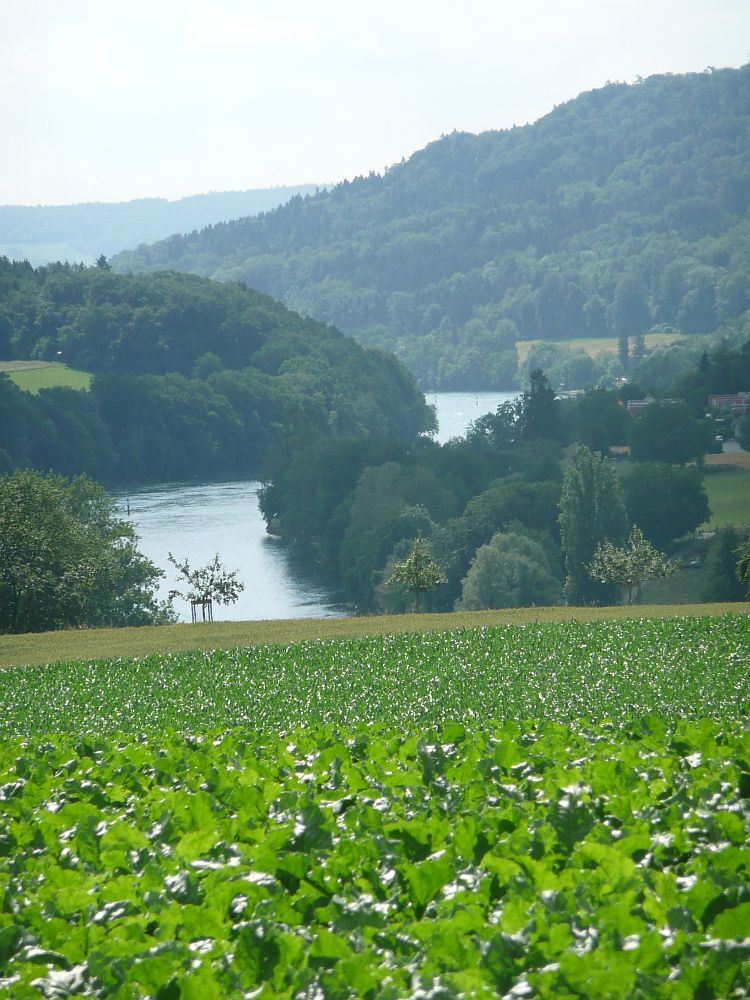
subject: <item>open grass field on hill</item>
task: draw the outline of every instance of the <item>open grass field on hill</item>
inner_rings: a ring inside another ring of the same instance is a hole
[[[618,354],[618,337],[599,337],[597,338],[573,338],[566,340],[554,341],[555,345],[572,350],[582,350],[593,358],[602,353]],[[676,333],[658,332],[645,335],[645,343],[647,349],[666,346],[678,339],[680,335]],[[518,340],[515,345],[520,364],[525,361],[532,347],[542,342],[540,339]]]
[[[87,389],[91,383],[92,375],[57,362],[33,361],[0,361],[0,372],[4,372],[23,390],[35,393],[41,389],[59,386],[66,386],[76,389]]]
[[[704,483],[712,515],[706,527],[717,528],[727,525],[741,526],[750,524],[750,470],[744,457],[750,458],[747,453],[739,453],[740,463],[708,463],[709,458],[729,458],[735,455],[707,456],[707,465],[716,471],[709,472],[704,478]]]

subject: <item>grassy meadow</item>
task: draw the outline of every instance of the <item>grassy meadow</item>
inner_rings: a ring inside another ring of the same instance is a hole
[[[602,353],[618,354],[618,337],[597,337],[595,338],[574,338],[553,342],[557,345],[572,350],[584,350],[592,359]],[[678,339],[680,334],[673,333],[658,332],[646,334],[645,339],[646,348],[664,347]],[[516,341],[516,349],[520,364],[525,361],[532,347],[543,341],[539,339],[530,339]]]
[[[711,514],[707,527],[716,528],[728,525],[741,526],[750,524],[750,452],[733,452],[724,454],[706,456],[707,473],[704,478],[704,484],[708,497]]]
[[[59,386],[65,386],[76,389],[87,389],[91,382],[92,374],[71,368],[59,362],[30,361],[0,361],[0,371],[8,374],[12,381],[25,391],[36,393],[41,389]]]

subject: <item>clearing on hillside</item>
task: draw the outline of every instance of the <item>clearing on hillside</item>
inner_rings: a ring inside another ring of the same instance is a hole
[[[591,357],[594,358],[601,353],[607,353],[617,354],[618,348],[618,339],[614,337],[598,337],[596,338],[575,338],[557,341],[549,341],[557,346],[571,350],[582,350]],[[645,345],[647,349],[666,346],[681,338],[681,334],[675,333],[660,332],[645,334]],[[518,340],[516,346],[519,363],[524,363],[532,347],[544,341],[540,339]]]
[[[16,361],[0,361],[0,371],[8,374],[12,381],[22,389],[35,394],[42,389],[60,386],[65,386],[76,389],[88,389],[92,379],[92,374],[71,368],[60,362],[53,362],[29,360],[18,360]]]

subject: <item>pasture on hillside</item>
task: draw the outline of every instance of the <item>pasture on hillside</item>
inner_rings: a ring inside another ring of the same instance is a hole
[[[555,346],[563,347],[572,351],[581,350],[593,358],[603,353],[618,354],[618,338],[613,336],[608,337],[583,337],[555,340]],[[645,348],[650,349],[667,346],[681,337],[677,332],[652,332],[644,335]],[[515,345],[519,362],[524,363],[534,345],[544,342],[540,339],[518,340]]]
[[[19,388],[32,393],[36,393],[41,389],[62,386],[78,389],[87,389],[91,382],[92,377],[90,373],[71,368],[61,362],[52,362],[28,360],[21,361],[0,361],[0,372],[5,372]]]
[[[707,527],[715,528],[731,525],[740,527],[750,525],[750,453],[741,451],[706,456],[705,461],[707,472],[704,478],[704,482],[711,512],[711,518]]]
[[[548,623],[330,640],[13,669],[0,672],[0,798],[6,822],[0,834],[0,988],[15,998],[83,996],[177,1000],[224,998],[332,998],[649,997],[744,996],[750,988],[750,735],[750,615]]]

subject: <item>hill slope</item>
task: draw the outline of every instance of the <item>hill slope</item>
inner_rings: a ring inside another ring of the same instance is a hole
[[[0,254],[39,265],[58,260],[92,263],[102,252],[107,256],[142,243],[161,239],[173,233],[189,232],[213,223],[270,210],[284,203],[294,196],[315,193],[316,185],[304,185],[195,195],[172,201],[162,198],[146,198],[117,203],[90,203],[48,206],[0,205]]]
[[[43,389],[33,397],[0,373],[0,473],[21,465],[69,474],[85,472],[108,483],[256,474],[266,456],[286,433],[410,440],[433,420],[410,375],[390,356],[365,348],[332,327],[299,316],[267,296],[238,285],[226,285],[192,275],[168,273],[124,277],[96,268],[58,264],[38,269],[0,257],[0,359],[57,360],[95,374],[90,391],[60,387]]]
[[[333,323],[367,342],[394,348],[426,387],[473,388],[508,386],[516,366],[515,340],[641,334],[657,323],[679,328],[683,333],[708,333],[738,323],[750,306],[750,64],[740,69],[650,78],[633,85],[615,84],[578,96],[532,125],[507,131],[448,135],[388,170],[288,204],[260,217],[221,224],[118,256],[116,270],[153,270],[165,267],[243,282],[274,295],[299,311]]]

